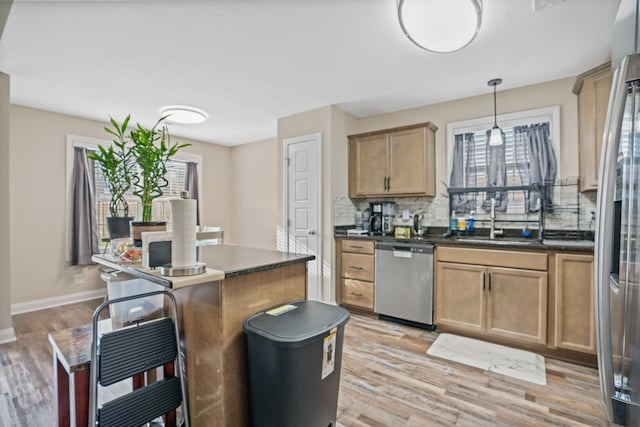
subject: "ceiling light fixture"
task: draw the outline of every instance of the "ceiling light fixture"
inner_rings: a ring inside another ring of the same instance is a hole
[[[498,127],[497,122],[497,114],[496,91],[496,86],[502,83],[502,79],[498,78],[487,81],[489,86],[493,86],[494,110],[494,125],[491,131],[489,142],[489,146],[499,146],[503,144],[502,130]]]
[[[160,112],[162,116],[168,116],[167,122],[178,124],[197,124],[202,123],[207,120],[208,114],[202,110],[194,107],[177,105],[163,107]]]
[[[476,37],[481,21],[482,7],[481,0],[397,0],[397,10],[400,26],[406,37],[419,47],[425,50],[438,53],[445,53],[457,51],[465,47]]]

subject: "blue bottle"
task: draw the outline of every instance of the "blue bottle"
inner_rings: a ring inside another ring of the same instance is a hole
[[[475,221],[474,217],[475,213],[475,211],[471,211],[467,220],[467,230],[471,232],[474,231],[475,227],[474,223]]]

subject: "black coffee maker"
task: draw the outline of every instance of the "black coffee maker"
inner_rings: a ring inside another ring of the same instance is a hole
[[[370,233],[379,235],[383,234],[383,202],[369,202],[370,208],[369,231]]]

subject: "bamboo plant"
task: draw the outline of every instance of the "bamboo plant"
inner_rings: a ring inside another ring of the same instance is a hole
[[[98,163],[103,173],[107,187],[111,193],[111,197],[109,201],[109,212],[112,218],[121,217],[128,217],[129,207],[125,196],[131,187],[132,177],[131,175],[133,162],[131,160],[132,154],[125,137],[125,132],[131,116],[127,116],[127,118],[120,124],[112,118],[109,119],[113,128],[104,127],[105,131],[114,136],[113,144],[106,148],[102,146],[98,146],[98,150],[88,154],[88,158]]]
[[[191,144],[171,144],[169,130],[161,123],[169,116],[165,116],[160,118],[152,128],[148,129],[138,123],[135,128],[129,132],[129,139],[132,143],[131,151],[137,165],[137,169],[132,179],[134,189],[133,194],[140,198],[142,205],[142,221],[148,222],[152,220],[152,203],[154,199],[161,197],[164,193],[163,189],[169,184],[165,177],[167,170],[167,162],[181,149]]]

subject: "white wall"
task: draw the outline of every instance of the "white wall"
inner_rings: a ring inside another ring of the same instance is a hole
[[[11,105],[10,154],[10,185],[9,212],[11,217],[10,244],[11,260],[10,268],[11,300],[13,304],[104,288],[95,266],[82,267],[69,265],[66,259],[66,136],[71,134],[104,139],[108,137],[104,130],[106,123],[15,105]],[[183,151],[203,155],[203,188],[201,192],[203,223],[209,225],[221,225],[226,231],[231,229],[230,196],[230,148],[186,139],[173,136],[172,140],[194,144]],[[76,287],[74,283],[76,273],[84,276],[83,284]],[[228,236],[232,239],[234,234],[230,231]]]
[[[244,145],[233,147],[231,151],[231,206],[233,239],[224,238],[226,242],[244,246],[272,249],[277,249],[277,230],[282,220],[278,217],[277,196],[278,181],[277,176],[277,138],[272,138]]]

